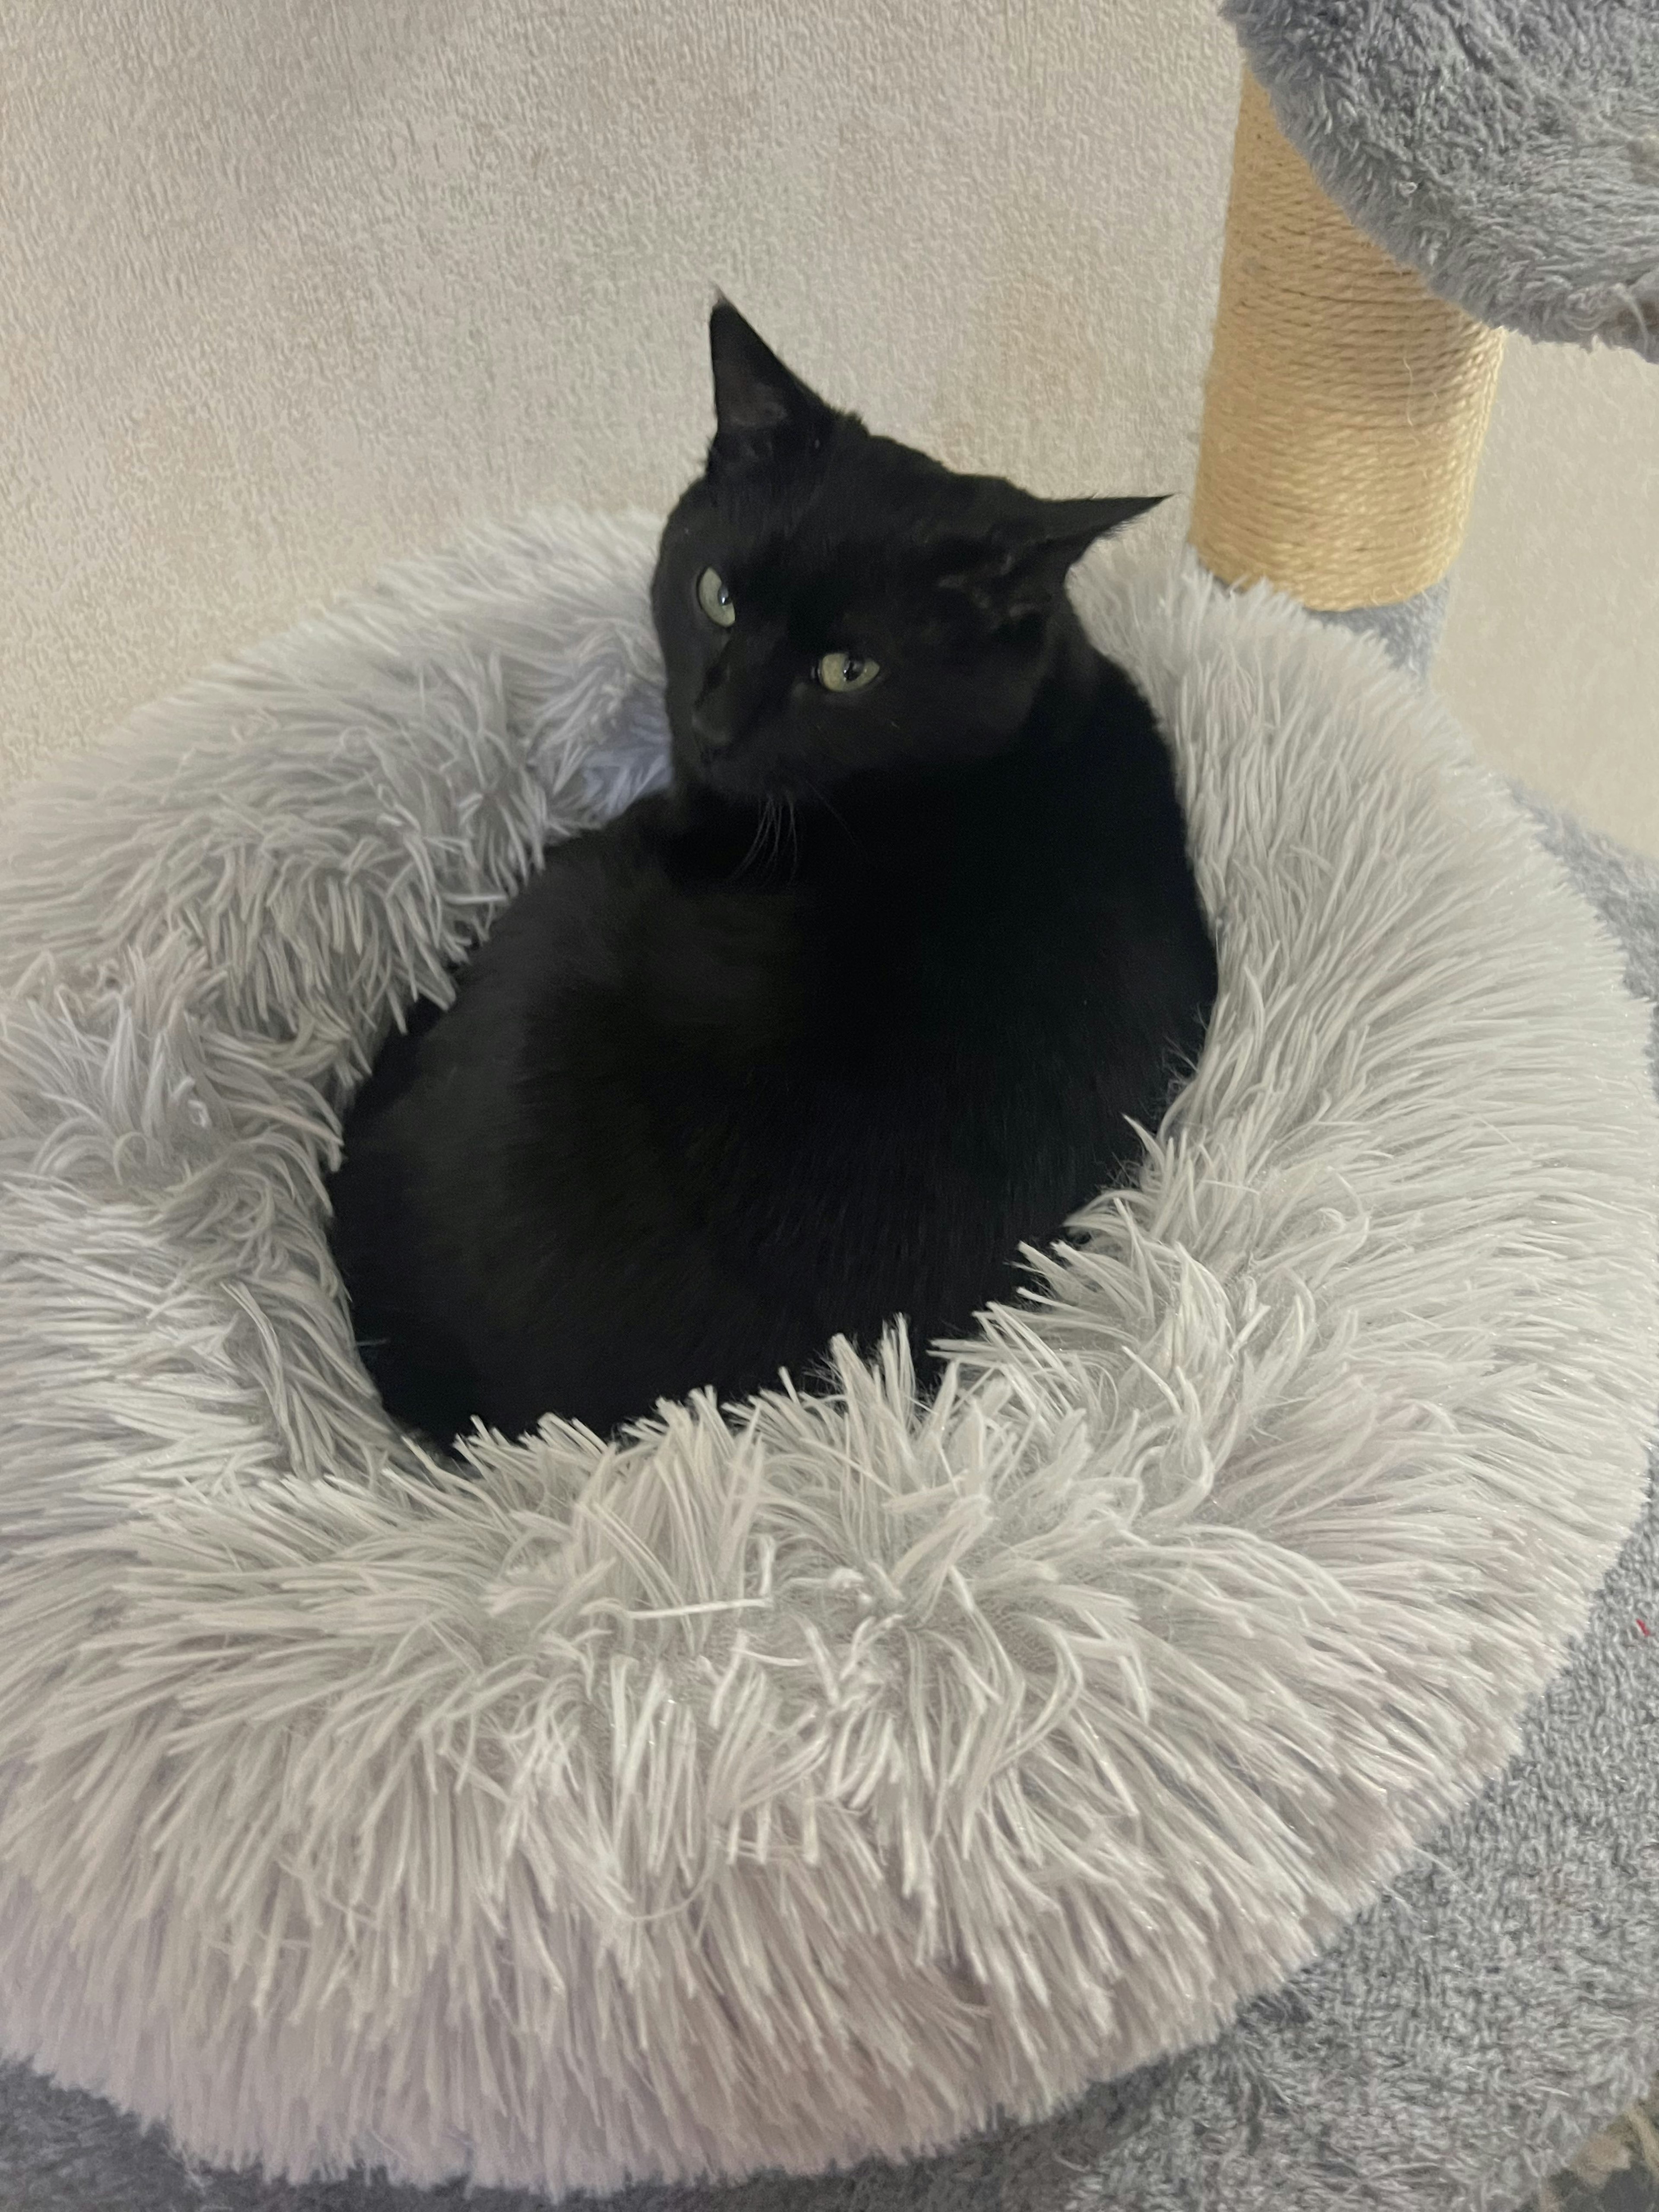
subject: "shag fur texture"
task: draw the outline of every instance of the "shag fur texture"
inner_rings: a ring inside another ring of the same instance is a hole
[[[1349,217],[1440,294],[1481,320],[1540,338],[1620,345],[1659,362],[1659,18],[1653,0],[1223,0],[1251,68],[1269,93],[1280,125]]]
[[[191,688],[15,807],[0,854],[0,1957],[9,2051],[153,2118],[214,2161],[558,2188],[912,2151],[1202,2038],[1309,1956],[1514,1749],[1522,1709],[1557,1669],[1640,1504],[1658,1337],[1656,1112],[1616,949],[1427,698],[1381,653],[1260,592],[1231,599],[1196,570],[1079,576],[1085,619],[1146,688],[1170,735],[1223,979],[1203,1061],[1127,1191],[1096,1205],[1088,1248],[1047,1261],[1046,1304],[992,1315],[938,1404],[915,1404],[901,1346],[830,1399],[675,1409],[619,1451],[553,1423],[528,1444],[479,1439],[465,1472],[426,1463],[383,1422],[355,1358],[319,1218],[339,1106],[398,1007],[433,989],[556,833],[603,815],[661,772],[658,666],[643,599],[653,526],[558,515],[477,539]]]

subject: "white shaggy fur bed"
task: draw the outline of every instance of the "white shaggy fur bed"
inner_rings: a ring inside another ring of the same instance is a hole
[[[1204,1060],[1129,1192],[1102,1199],[1087,1251],[1050,1263],[1051,1305],[994,1315],[939,1405],[915,1405],[903,1357],[845,1371],[843,1399],[673,1411],[619,1452],[552,1424],[536,1444],[480,1441],[466,1475],[423,1462],[380,1415],[355,1356],[322,1234],[319,1176],[345,1097],[395,1008],[441,979],[556,833],[622,804],[660,770],[657,659],[643,599],[653,526],[560,514],[477,538],[198,684],[12,808],[0,855],[0,1954],[6,2051],[154,2118],[213,2161],[559,2188],[913,2151],[1208,2035],[1376,1892],[1426,1828],[1502,1764],[1638,1510],[1656,1378],[1656,1110],[1617,952],[1430,699],[1364,641],[1317,627],[1285,602],[1098,560],[1076,587],[1095,635],[1136,673],[1170,733],[1223,981]]]

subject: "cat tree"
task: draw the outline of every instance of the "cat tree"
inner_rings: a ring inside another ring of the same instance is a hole
[[[303,2176],[363,2165],[551,2191],[927,2153],[1004,2111],[1036,2122],[1097,2081],[1185,2051],[1000,2151],[866,2175],[861,2203],[1018,2168],[1045,2206],[1088,2188],[1142,2209],[1352,2203],[1355,2177],[1307,2147],[1380,2078],[1425,2106],[1467,2051],[1423,2049],[1425,1988],[1504,1884],[1437,1900],[1432,1866],[1498,1847],[1522,1878],[1529,1842],[1475,1802],[1492,1777],[1553,1809],[1552,1882],[1589,1881],[1564,1833],[1622,1820],[1615,1773],[1523,1717],[1600,1650],[1603,1606],[1641,1534],[1659,1322],[1658,1111],[1618,951],[1418,682],[1250,579],[1377,623],[1402,652],[1455,551],[1495,368],[1495,341],[1345,231],[1288,151],[1298,132],[1370,148],[1329,179],[1364,222],[1388,149],[1358,94],[1380,83],[1395,132],[1439,114],[1440,31],[1477,54],[1508,11],[1419,3],[1394,75],[1380,15],[1328,4],[1231,11],[1280,121],[1248,84],[1193,536],[1211,571],[1080,578],[1084,618],[1147,690],[1169,732],[1223,977],[1204,1061],[1131,1191],[1104,1194],[1046,1311],[993,1317],[950,1395],[918,1405],[902,1357],[845,1371],[842,1395],[675,1410],[619,1451],[564,1429],[431,1463],[385,1420],[356,1358],[321,1233],[321,1176],[343,1099],[397,1005],[435,988],[554,836],[623,805],[661,771],[663,729],[645,591],[652,527],[561,514],[484,534],[207,678],[16,802],[0,864],[0,1918],[9,2052],[172,2129],[195,2157]],[[1617,2039],[1589,1965],[1580,2044],[1550,2043],[1550,2125],[1589,2130],[1656,2047],[1650,2021]],[[1484,2165],[1383,2170],[1373,2202],[1476,2203],[1510,2172],[1513,2083],[1488,2080]],[[1299,2113],[1299,2051],[1347,2035],[1369,2071]],[[1419,178],[1425,239],[1473,239],[1439,167]],[[1426,256],[1478,305],[1504,245]],[[1654,258],[1606,289],[1645,348]]]

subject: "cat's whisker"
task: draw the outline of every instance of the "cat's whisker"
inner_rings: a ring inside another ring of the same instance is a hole
[[[805,786],[809,792],[838,823],[856,849],[864,854],[866,849],[846,818],[820,787],[810,782]]]
[[[743,877],[761,854],[771,828],[775,801],[769,795],[763,799],[753,837],[746,852],[734,871],[731,880],[735,882]]]
[[[775,795],[769,794],[764,802],[763,820],[767,834],[766,864],[769,867],[777,860],[781,846],[781,801]]]

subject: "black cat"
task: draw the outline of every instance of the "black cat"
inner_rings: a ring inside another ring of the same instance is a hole
[[[556,845],[462,974],[457,1003],[392,1040],[347,1118],[332,1234],[365,1359],[391,1412],[446,1442],[477,1416],[514,1435],[553,1410],[605,1432],[702,1384],[737,1399],[791,1373],[807,1387],[836,1332],[872,1349],[885,1322],[904,1314],[918,1352],[1018,1289],[1019,1244],[1058,1239],[1069,1215],[1139,1162],[1130,1115],[1154,1127],[1200,1048],[1217,980],[1165,750],[1146,702],[1089,643],[1063,585],[1090,543],[1156,502],[1142,499],[1042,501],[998,478],[959,475],[830,408],[792,374],[724,300],[710,319],[717,425],[705,468],[665,526],[651,596],[665,665],[673,781],[602,829]]]

